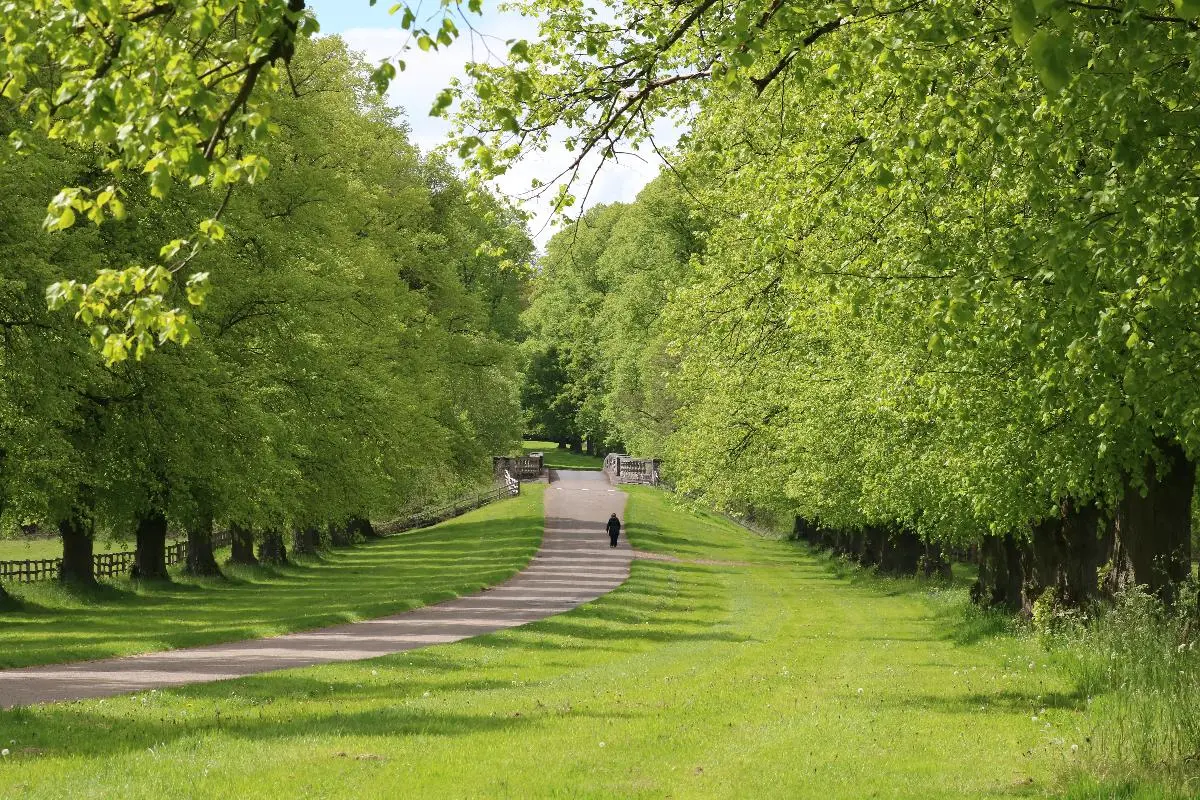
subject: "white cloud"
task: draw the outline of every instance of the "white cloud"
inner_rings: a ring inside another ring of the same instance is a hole
[[[444,143],[451,126],[444,120],[427,115],[438,93],[456,77],[464,74],[465,64],[489,59],[488,49],[497,56],[507,53],[505,40],[536,37],[536,22],[513,14],[489,14],[486,28],[472,33],[465,31],[453,44],[438,51],[423,52],[415,48],[402,53],[409,34],[398,27],[349,28],[340,34],[351,48],[360,51],[372,62],[399,56],[406,62],[406,70],[398,75],[389,92],[389,101],[405,110],[413,142],[424,150],[432,150]],[[631,200],[658,172],[660,161],[653,151],[648,151],[640,157],[625,156],[605,164],[596,176],[589,191],[587,185],[598,162],[593,159],[584,166],[582,182],[572,190],[579,201],[571,213],[577,213],[596,204]],[[528,196],[534,178],[547,183],[569,166],[574,157],[561,144],[560,137],[544,152],[532,153],[495,181],[497,190],[517,200]],[[554,193],[548,189],[543,197],[526,199],[523,206],[532,214],[531,231],[540,247],[553,233],[549,196]],[[659,145],[669,146],[675,144],[679,131],[673,125],[665,124],[657,129]],[[587,193],[586,205],[580,205]]]

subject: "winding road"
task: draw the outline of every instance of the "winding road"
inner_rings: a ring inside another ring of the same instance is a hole
[[[530,563],[508,581],[476,594],[386,617],[275,637],[153,653],[129,657],[0,671],[0,708],[102,697],[157,688],[229,679],[257,673],[336,662],[360,660],[469,638],[521,625],[564,612],[608,593],[628,579],[633,553],[625,536],[616,550],[610,548],[603,528],[610,514],[617,513],[623,522],[626,494],[611,487],[603,472],[553,470],[545,496],[545,527],[542,545]]]

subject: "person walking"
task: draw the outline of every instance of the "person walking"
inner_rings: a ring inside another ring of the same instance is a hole
[[[613,513],[607,523],[606,528],[608,532],[610,540],[610,547],[617,548],[618,539],[621,528],[621,523],[616,513]]]

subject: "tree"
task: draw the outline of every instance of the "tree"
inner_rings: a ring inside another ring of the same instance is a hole
[[[29,126],[9,137],[12,150],[40,147],[42,136],[82,148],[95,147],[100,168],[56,193],[44,221],[48,230],[68,230],[83,218],[96,223],[125,217],[127,174],[145,174],[152,196],[164,200],[176,185],[208,188],[212,194],[198,225],[193,217],[180,236],[163,244],[154,255],[132,265],[106,265],[89,280],[73,277],[51,284],[46,296],[53,307],[74,307],[110,366],[133,354],[140,358],[163,341],[186,343],[196,332],[191,316],[170,300],[175,275],[187,271],[203,246],[225,239],[222,218],[235,186],[262,181],[270,165],[261,150],[275,130],[269,114],[284,80],[295,92],[298,79],[289,67],[298,45],[318,30],[303,0],[190,0],[107,2],[31,0],[7,5],[2,24],[4,47],[0,48],[0,94]],[[448,44],[458,35],[454,19],[459,5],[445,4],[429,29],[406,4],[391,8],[422,50]],[[198,270],[187,277],[184,307],[202,304],[209,275]],[[382,63],[369,77],[380,94],[403,61]],[[480,0],[470,0],[467,7],[478,13]]]
[[[168,525],[186,529],[194,551],[188,570],[212,574],[212,526],[228,524],[235,533],[235,561],[253,558],[253,530],[266,543],[265,556],[283,557],[281,531],[324,529],[347,521],[396,516],[410,505],[478,481],[487,471],[487,453],[507,450],[520,432],[513,322],[525,293],[524,271],[504,261],[532,249],[512,213],[488,195],[471,196],[440,160],[419,154],[391,110],[369,88],[369,70],[334,36],[303,45],[292,62],[303,77],[274,104],[280,133],[261,151],[277,165],[270,178],[230,197],[224,212],[225,246],[198,251],[194,267],[216,275],[221,291],[195,313],[208,334],[185,348],[161,348],[135,362],[108,363],[89,346],[85,332],[44,308],[41,277],[57,270],[84,275],[104,258],[142,260],[157,251],[159,238],[186,230],[210,196],[204,187],[177,190],[166,200],[155,199],[133,179],[123,188],[127,218],[50,235],[20,205],[1,247],[0,317],[6,321],[0,405],[7,412],[0,424],[5,528],[29,519],[61,524],[67,556],[63,575],[90,579],[93,536],[137,530],[137,573],[142,577],[165,577],[163,550]],[[31,157],[7,163],[0,179],[14,197],[33,195],[88,159],[68,147],[55,160],[41,141]],[[506,254],[477,245],[482,238],[507,244]],[[172,287],[167,299],[182,302],[183,287]]]

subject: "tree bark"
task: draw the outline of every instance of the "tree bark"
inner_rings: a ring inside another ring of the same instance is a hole
[[[855,557],[862,566],[869,568],[882,565],[887,546],[888,532],[884,526],[878,525],[868,525],[859,533],[855,547]]]
[[[167,518],[159,509],[150,509],[137,522],[135,556],[132,577],[144,580],[169,580],[166,563],[166,554]]]
[[[186,574],[194,576],[220,576],[221,572],[215,558],[212,539],[213,523],[211,516],[204,516],[189,525],[187,530],[188,546],[184,570]]]
[[[287,555],[282,533],[273,530],[265,533],[260,541],[258,551],[258,561],[264,564],[281,565],[287,564]]]
[[[1053,590],[1057,604],[1069,607],[1085,606],[1099,595],[1097,574],[1108,555],[1104,540],[1100,535],[1099,510],[1094,504],[1080,504],[1068,499],[1060,504],[1059,514],[1034,526],[1029,544],[1023,551],[1023,610],[1032,614],[1033,604],[1048,590]]]
[[[355,535],[348,524],[330,523],[328,527],[328,535],[331,546],[336,547],[347,547],[352,546],[355,542]]]
[[[254,543],[252,531],[237,524],[231,524],[231,556],[228,563],[242,565],[253,566],[259,563],[254,554]]]
[[[69,518],[61,521],[58,525],[63,548],[59,579],[63,583],[88,586],[96,585],[94,557],[94,538],[90,511],[83,508],[75,507]]]
[[[1147,458],[1143,468],[1144,490],[1136,489],[1131,475],[1125,478],[1122,497],[1116,507],[1113,523],[1114,548],[1112,569],[1109,573],[1109,588],[1115,591],[1140,585],[1168,604],[1175,601],[1177,584],[1191,577],[1191,510],[1196,466],[1176,441],[1163,439],[1156,442],[1160,456],[1157,466],[1153,459]]]
[[[808,520],[799,516],[795,516],[792,534],[792,540],[812,542],[814,538],[815,528]]]
[[[952,579],[952,567],[950,561],[946,556],[941,545],[928,541],[924,546],[924,552],[920,559],[918,569],[921,575],[927,578],[937,578],[947,580]]]
[[[897,530],[893,530],[884,537],[881,557],[879,563],[879,570],[886,574],[898,576],[916,576],[925,550],[925,545],[915,532],[905,527]]]
[[[307,526],[303,528],[296,528],[293,533],[293,555],[305,555],[314,556],[319,554],[321,543],[321,538],[318,528],[314,526]]]
[[[383,538],[374,528],[368,517],[364,516],[351,518],[347,526],[348,531],[353,535],[360,535],[365,539],[376,539]]]
[[[1021,548],[1013,535],[993,536],[984,536],[980,551],[979,576],[971,591],[972,599],[981,605],[997,607],[1015,611],[1021,608],[1023,575],[1021,563]]]

